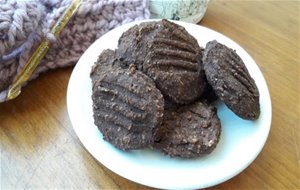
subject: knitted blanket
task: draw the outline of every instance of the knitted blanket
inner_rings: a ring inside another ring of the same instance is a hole
[[[52,27],[70,4],[72,0],[1,0],[0,3],[0,102],[5,101],[9,87],[12,83],[14,79],[24,66],[39,43],[45,38],[51,40],[51,47],[33,74],[30,79],[34,79],[42,72],[52,69],[74,65],[78,60],[82,54],[95,40],[108,31],[120,25],[134,21],[149,18],[148,0],[84,0],[77,11],[63,30],[58,39],[50,33]]]

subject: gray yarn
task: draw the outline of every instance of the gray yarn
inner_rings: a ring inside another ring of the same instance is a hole
[[[95,40],[108,31],[120,25],[134,21],[149,18],[148,0],[84,0],[74,16],[67,25],[57,39],[50,33],[52,27],[71,2],[71,0],[0,0],[0,102],[5,100],[8,88],[16,76],[24,66],[32,53],[43,38],[47,38],[52,42],[51,47],[33,74],[31,79],[35,78],[42,72],[52,69],[74,65],[78,60],[82,54]]]

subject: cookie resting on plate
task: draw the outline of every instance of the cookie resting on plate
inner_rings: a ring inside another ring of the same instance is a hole
[[[163,20],[155,22],[147,22],[131,27],[130,29],[123,33],[119,40],[118,49],[116,50],[118,58],[126,65],[134,63],[138,69],[142,71],[154,80],[158,89],[160,90],[165,97],[178,104],[187,104],[192,102],[201,96],[206,82],[204,79],[204,72],[202,66],[202,52],[196,39],[192,36],[181,26],[167,20]]]
[[[259,92],[255,82],[250,75],[244,63],[235,51],[218,42],[214,40],[215,41],[208,42],[205,49],[203,59],[204,70],[209,84],[211,85],[214,91],[217,95],[235,114],[244,119],[255,120],[259,117],[260,113],[259,96]]]
[[[120,67],[120,63],[116,57],[116,54],[114,50],[108,49],[106,49],[102,51],[97,60],[92,67],[90,74],[93,84],[94,82],[94,81],[105,74],[107,71],[116,67]]]
[[[211,153],[214,149],[219,141],[221,130],[221,126],[219,118],[218,118],[216,109],[212,106],[207,105],[201,102],[196,102],[190,105],[183,106],[173,110],[165,110],[162,127],[157,129],[155,140],[154,147],[160,150],[164,153],[173,157],[193,158],[201,156],[207,154]]]
[[[116,68],[108,70],[103,76],[98,78],[93,84],[93,89],[92,98],[93,102],[94,122],[103,135],[103,138],[118,148],[124,150],[138,149],[147,147],[153,144],[154,138],[154,132],[156,128],[160,126],[162,120],[164,108],[164,100],[162,94],[155,86],[154,82],[147,76],[133,67],[128,69]]]

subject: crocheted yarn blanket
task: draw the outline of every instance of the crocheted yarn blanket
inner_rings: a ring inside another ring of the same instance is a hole
[[[5,101],[8,89],[11,83],[27,62],[30,56],[38,45],[44,38],[48,38],[51,42],[51,47],[34,72],[30,79],[34,79],[42,72],[52,69],[74,65],[78,60],[84,51],[98,38],[105,33],[117,26],[134,21],[149,18],[148,0],[84,0],[75,14],[60,34],[59,38],[55,38],[50,32],[52,27],[70,4],[72,0],[1,0],[0,3],[0,102]]]

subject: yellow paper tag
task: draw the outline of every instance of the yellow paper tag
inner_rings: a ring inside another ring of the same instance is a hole
[[[8,92],[6,100],[10,100],[15,98],[20,94],[22,85],[29,79],[33,72],[45,55],[49,49],[50,43],[48,39],[44,39],[29,59],[24,67],[15,79],[11,85]],[[78,8],[82,1],[83,0],[73,0],[72,2],[59,19],[53,27],[51,31],[52,34],[56,37],[58,37],[60,33],[63,29],[70,19],[74,14]]]

